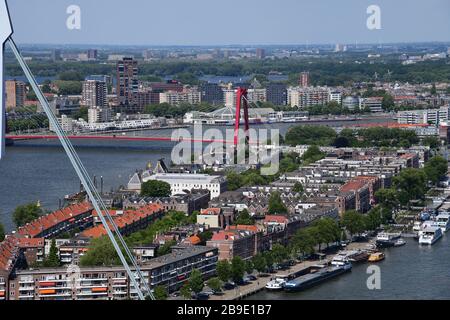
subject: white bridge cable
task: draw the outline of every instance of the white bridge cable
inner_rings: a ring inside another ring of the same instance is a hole
[[[148,283],[145,279],[133,255],[129,249],[108,210],[81,161],[78,155],[75,151],[70,141],[67,137],[61,126],[52,112],[46,99],[42,93],[37,83],[28,66],[22,57],[12,38],[9,38],[9,43],[12,50],[23,70],[42,106],[56,132],[61,143],[68,156],[70,161],[82,183],[110,239],[130,279],[131,283],[135,289],[140,299],[144,300],[145,298],[127,261],[110,228],[111,225],[119,240],[129,259],[136,271],[141,283],[144,287],[151,299],[155,299],[149,287]],[[104,212],[110,224],[106,220],[103,214]]]

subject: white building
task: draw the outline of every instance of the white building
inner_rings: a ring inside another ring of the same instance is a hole
[[[438,109],[417,110],[407,111],[401,111],[397,113],[397,122],[400,124],[438,124],[442,122],[446,122],[450,120],[449,119],[450,107],[449,106],[445,106]]]
[[[224,101],[225,107],[230,108],[234,108],[236,107],[237,91],[234,89],[225,89],[224,92]]]
[[[364,109],[368,108],[371,110],[369,111],[375,113],[378,112],[383,112],[382,105],[383,98],[381,97],[369,97],[367,98],[360,98],[359,101],[359,108],[363,110]]]
[[[340,105],[342,101],[342,93],[338,91],[331,91],[330,89],[329,96],[329,101],[334,101],[338,103]]]
[[[297,107],[302,108],[317,105],[326,105],[330,100],[330,91],[328,88],[320,87],[310,87],[306,88],[300,87],[293,87],[288,89],[288,105],[292,107]]]
[[[74,124],[74,120],[70,118],[65,115],[62,115],[61,118],[59,118],[57,119],[62,128],[65,132],[72,132],[73,130]],[[56,128],[52,125],[52,122],[50,122],[49,129],[50,131],[55,132],[56,132]]]
[[[88,121],[90,124],[99,123],[109,122],[111,120],[112,114],[111,109],[107,107],[92,107],[88,109]]]
[[[194,189],[206,190],[210,191],[210,195],[211,199],[218,197],[222,192],[226,191],[226,179],[222,176],[213,176],[205,174],[170,173],[165,173],[151,174],[147,171],[140,175],[137,173],[133,176],[128,184],[128,189],[133,190],[140,190],[140,184],[151,180],[164,181],[171,185],[171,195],[183,194]]]
[[[199,104],[201,101],[201,93],[197,90],[188,90],[190,91],[185,91],[181,92],[171,91],[160,93],[160,103],[167,103],[171,105],[178,105],[182,103],[195,104]]]

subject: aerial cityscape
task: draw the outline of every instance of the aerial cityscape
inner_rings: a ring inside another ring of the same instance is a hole
[[[268,25],[259,30],[252,16],[247,25],[229,26],[230,32],[250,32],[255,38],[225,36],[221,18],[214,25],[210,19],[203,36],[189,36],[197,22],[187,26],[182,41],[178,36],[187,20],[180,18],[178,27],[140,28],[131,20],[128,31],[100,22],[97,31],[90,17],[83,20],[91,9],[85,0],[61,5],[61,31],[55,30],[53,42],[43,28],[54,29],[53,22],[25,33],[29,10],[58,10],[47,0],[26,5],[4,0],[0,2],[1,34],[5,43],[0,61],[3,65],[1,97],[4,117],[0,126],[0,300],[11,300],[207,300],[212,301],[339,300],[450,299],[447,262],[450,257],[450,185],[448,143],[450,136],[450,41],[449,32],[450,5],[434,0],[423,12],[426,24],[432,12],[444,18],[435,20],[433,30],[418,23],[407,33],[392,25],[392,4],[358,3],[360,31],[351,23],[332,32],[343,32],[332,42],[322,29],[304,32],[297,40],[295,32],[267,31]],[[270,17],[271,1],[262,1],[254,15]],[[201,15],[212,15],[219,5],[203,7]],[[282,20],[277,10],[267,24]],[[298,8],[292,1],[284,0],[286,8]],[[325,20],[331,13],[317,13],[317,18]],[[168,12],[163,3],[153,9]],[[14,35],[7,22],[9,9]],[[119,15],[116,24],[124,24]]]

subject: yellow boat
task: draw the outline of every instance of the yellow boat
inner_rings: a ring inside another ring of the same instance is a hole
[[[384,253],[380,252],[376,252],[374,253],[373,253],[369,256],[368,261],[371,262],[377,262],[381,261],[385,259],[385,257]]]

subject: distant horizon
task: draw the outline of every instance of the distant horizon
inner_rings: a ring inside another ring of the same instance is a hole
[[[347,42],[325,43],[321,43],[275,44],[121,44],[81,43],[39,43],[17,42],[18,46],[46,46],[50,47],[55,46],[69,46],[74,47],[78,46],[83,47],[123,47],[127,48],[134,47],[184,47],[217,48],[221,47],[225,48],[229,47],[233,48],[242,47],[257,48],[272,47],[276,48],[285,47],[303,47],[326,46],[334,46],[337,44],[351,46],[377,46],[390,45],[388,46],[397,45],[425,45],[429,44],[444,45],[450,45],[450,40],[436,40],[434,41],[423,41],[401,42],[383,42],[379,43],[371,42],[363,43]]]
[[[14,29],[16,42],[30,44],[77,45],[108,45],[112,43],[122,46],[203,46],[238,45],[256,46],[263,44],[277,46],[299,44],[364,43],[399,43],[450,42],[450,1],[444,0],[413,1],[409,0],[340,0],[230,0],[225,3],[208,0],[173,0],[169,2],[136,0],[98,0],[94,1],[82,0],[26,0],[8,0],[9,7]],[[369,29],[367,24],[372,12],[369,7],[373,5],[377,5],[380,11],[379,27]],[[77,5],[80,10],[79,27],[67,27],[68,18],[74,11],[68,10],[73,5]]]

